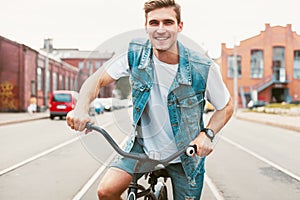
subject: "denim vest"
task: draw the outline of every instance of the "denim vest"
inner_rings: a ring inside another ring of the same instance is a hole
[[[206,84],[209,68],[212,62],[211,60],[203,55],[186,48],[178,41],[179,57],[179,64],[177,73],[169,90],[168,97],[168,108],[169,116],[176,144],[178,149],[181,149],[189,144],[200,132],[204,128],[203,117],[203,113],[205,102],[204,98],[205,94]],[[130,68],[130,81],[132,89],[133,115],[133,122],[134,130],[136,130],[143,111],[147,103],[153,83],[153,64],[152,55],[153,53],[151,44],[148,40],[142,39],[132,40],[129,46],[128,55],[128,60]],[[181,160],[183,167],[190,184],[195,184],[195,178],[198,173],[204,173],[204,159],[197,156],[189,157],[182,155]],[[125,150],[129,152],[133,145],[135,137],[133,133],[126,146]]]

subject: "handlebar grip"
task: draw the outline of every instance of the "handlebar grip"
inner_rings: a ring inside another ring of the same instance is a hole
[[[197,145],[195,144],[193,145],[189,145],[191,146],[187,147],[186,152],[185,152],[187,156],[191,157],[195,155],[197,151]]]

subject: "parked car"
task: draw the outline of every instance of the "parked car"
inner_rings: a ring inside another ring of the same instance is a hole
[[[249,101],[248,105],[247,105],[249,109],[250,109],[266,106],[267,104],[267,102],[260,100],[256,101],[252,100],[250,101]]]
[[[50,98],[49,106],[50,114],[50,119],[54,119],[57,115],[61,119],[66,116],[68,112],[72,110],[74,108],[78,98],[78,94],[76,91],[62,90],[58,90],[53,92]]]
[[[299,105],[300,104],[300,100],[294,100],[290,102],[290,104]]]
[[[89,107],[89,108],[88,112],[89,116],[95,116],[96,114],[96,109],[93,103],[91,103]]]
[[[104,113],[104,105],[102,104],[100,99],[98,98],[97,98],[92,102],[95,112],[95,113],[100,114]]]
[[[99,98],[95,99],[96,102],[100,102],[104,107],[104,111],[108,111],[109,112],[114,110],[115,108],[115,106],[113,106],[113,98]]]

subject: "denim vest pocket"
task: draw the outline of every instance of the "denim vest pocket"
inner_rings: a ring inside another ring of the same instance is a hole
[[[180,114],[181,112],[181,119],[183,123],[194,124],[198,124],[201,118],[205,101],[203,97],[204,95],[200,93],[198,94],[197,94],[189,96],[183,98],[177,99],[177,109],[178,107]]]
[[[138,81],[132,81],[131,85],[132,89],[132,99],[134,100],[143,94],[141,93],[145,91],[146,91],[148,87],[147,85],[142,83]]]

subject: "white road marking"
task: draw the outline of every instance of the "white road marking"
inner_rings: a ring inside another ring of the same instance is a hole
[[[261,156],[246,148],[227,138],[223,136],[220,136],[221,139],[240,149],[257,158],[258,159],[279,170],[293,178],[297,180],[298,181],[300,181],[300,177],[293,173],[281,166]]]
[[[35,160],[50,153],[59,149],[76,141],[80,138],[78,137],[75,138],[67,141],[49,149],[31,157],[23,161],[16,164],[1,171],[0,172],[0,176],[2,176],[4,174],[14,170]]]
[[[207,174],[206,172],[204,175],[204,178],[205,182],[212,192],[216,199],[217,200],[225,200],[221,193],[219,191],[216,186],[211,179]]]
[[[48,154],[66,146],[80,139],[79,135],[78,137],[72,139],[62,143],[49,149],[44,151],[29,158],[25,160],[7,168],[1,171],[0,172],[0,176],[1,176],[20,167],[25,165],[35,160]],[[104,127],[108,126],[114,123],[112,122],[110,122],[103,125],[101,126]]]
[[[103,166],[99,167],[95,174],[92,176],[80,190],[73,198],[72,200],[80,200],[94,183],[103,172],[106,168],[106,166],[102,165]],[[104,163],[111,163],[113,159],[114,159],[117,154],[115,151]],[[123,146],[127,140],[127,138],[125,138],[122,142],[120,146]]]

